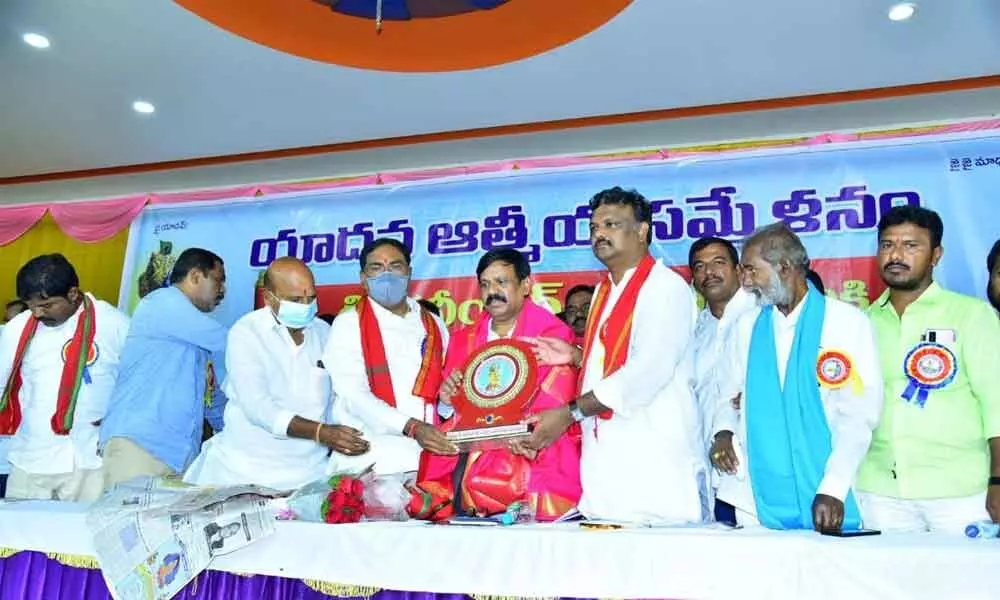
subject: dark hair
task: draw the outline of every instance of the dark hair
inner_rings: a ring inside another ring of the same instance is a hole
[[[484,271],[495,262],[503,262],[511,265],[514,269],[518,282],[522,281],[531,274],[530,265],[527,259],[520,251],[513,248],[501,248],[497,247],[490,250],[482,256],[478,263],[476,271],[477,278],[481,276]]]
[[[807,280],[812,283],[819,293],[825,295],[825,287],[821,277],[816,271],[810,269],[807,271],[806,278]]]
[[[28,309],[27,304],[23,301],[19,299],[15,299],[6,303],[5,310],[8,310],[15,307],[20,307],[20,313]]]
[[[325,322],[329,325],[333,325],[332,324],[336,316],[337,315],[326,313],[317,315],[317,318]]]
[[[387,245],[394,247],[402,254],[407,265],[411,265],[411,252],[409,248],[399,240],[392,238],[378,238],[367,244],[363,248],[360,253],[359,260],[361,271],[364,271],[367,265],[367,261],[369,254],[378,248]]]
[[[224,263],[221,257],[208,250],[200,248],[188,248],[181,253],[174,264],[170,277],[170,284],[173,285],[180,283],[185,280],[189,273],[193,270],[197,270],[207,277],[208,272],[217,266],[223,267]]]
[[[647,244],[652,244],[652,211],[650,202],[641,194],[634,189],[626,190],[617,186],[596,193],[590,200],[589,205],[592,214],[598,207],[606,205],[622,205],[631,206],[636,221],[648,224]]]
[[[696,254],[708,247],[715,244],[719,244],[725,247],[734,266],[739,264],[738,252],[735,246],[731,241],[717,237],[710,236],[700,238],[694,241],[689,249],[688,266],[693,269]]]
[[[46,254],[30,259],[18,272],[16,278],[16,292],[19,299],[25,301],[34,297],[46,298],[57,297],[67,297],[69,290],[75,287],[79,288],[79,280],[73,265],[61,254]]]
[[[878,224],[879,239],[887,228],[905,224],[912,224],[930,232],[931,244],[932,248],[940,247],[943,237],[943,223],[938,213],[929,209],[917,206],[905,205],[893,207],[883,214]]]
[[[574,286],[568,290],[564,298],[564,301],[568,302],[569,298],[577,293],[581,292],[585,292],[593,294],[595,290],[595,286],[583,284],[579,284]]]
[[[438,306],[433,302],[429,300],[425,299],[418,299],[417,302],[425,309],[435,315],[440,317],[440,310]]]
[[[994,244],[991,249],[987,257],[987,270],[991,275],[996,265],[998,260],[1000,260],[1000,238]]]

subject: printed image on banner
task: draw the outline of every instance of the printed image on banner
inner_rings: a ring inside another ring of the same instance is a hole
[[[945,254],[935,276],[946,288],[982,297],[986,280],[985,257],[1000,228],[981,202],[1000,187],[1000,137],[956,139],[923,139],[735,154],[652,163],[603,165],[551,171],[511,171],[480,177],[295,193],[263,199],[247,198],[204,205],[152,206],[143,211],[130,238],[121,306],[130,312],[141,297],[166,284],[177,255],[188,247],[204,247],[225,259],[228,293],[215,314],[228,325],[261,303],[261,278],[268,264],[279,256],[295,256],[306,262],[316,275],[321,313],[336,313],[349,308],[360,298],[360,250],[376,237],[393,237],[412,248],[413,295],[435,301],[449,326],[472,323],[482,309],[474,270],[480,257],[492,247],[516,247],[532,262],[534,299],[557,313],[562,311],[566,290],[579,283],[595,284],[604,272],[590,249],[588,199],[598,191],[615,185],[640,190],[653,204],[653,254],[687,278],[687,253],[693,240],[709,235],[738,241],[759,227],[781,219],[801,236],[829,294],[865,308],[884,289],[875,260],[878,220],[891,206],[907,204],[938,210],[945,224]]]

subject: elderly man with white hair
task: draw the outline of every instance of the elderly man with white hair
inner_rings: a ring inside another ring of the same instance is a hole
[[[761,228],[745,241],[740,263],[743,288],[755,296],[758,307],[743,316],[735,326],[735,345],[722,372],[714,419],[714,441],[710,456],[715,467],[723,473],[717,497],[735,506],[739,523],[760,524],[773,529],[815,529],[824,533],[860,529],[862,520],[851,488],[881,414],[883,387],[873,329],[867,317],[854,306],[820,294],[808,280],[809,258],[800,238],[781,222]],[[738,409],[730,400],[742,393]]]

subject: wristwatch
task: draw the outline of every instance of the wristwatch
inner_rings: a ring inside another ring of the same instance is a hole
[[[572,417],[575,422],[580,422],[586,418],[575,399],[567,405],[569,410]]]
[[[988,486],[992,487],[993,486],[1000,486],[1000,477],[995,476],[991,476],[988,482]]]

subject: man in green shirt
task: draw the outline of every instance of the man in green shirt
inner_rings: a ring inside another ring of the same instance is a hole
[[[936,211],[906,205],[888,210],[879,223],[878,259],[882,277],[889,288],[868,310],[875,330],[885,387],[883,415],[856,481],[865,526],[890,531],[939,531],[960,535],[971,522],[989,519],[1000,523],[1000,360],[1000,321],[989,305],[978,299],[948,291],[933,281],[933,270],[942,257],[943,224]]]

